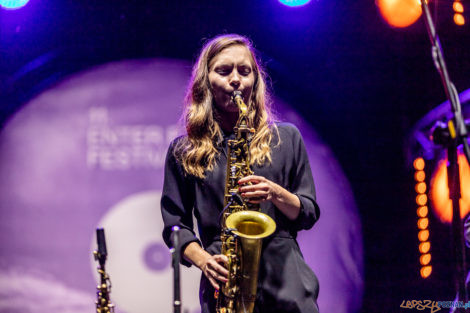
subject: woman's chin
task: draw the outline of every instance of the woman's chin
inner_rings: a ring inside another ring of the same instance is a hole
[[[239,111],[239,109],[237,105],[231,102],[224,105],[224,106],[220,108],[222,112],[229,113],[238,113]]]

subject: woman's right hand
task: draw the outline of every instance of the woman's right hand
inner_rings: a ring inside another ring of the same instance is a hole
[[[227,283],[228,271],[226,268],[227,262],[228,261],[226,256],[221,254],[215,255],[210,255],[205,259],[200,268],[204,274],[209,280],[213,287],[218,291],[220,287],[218,282]]]
[[[185,259],[198,267],[204,274],[208,279],[213,287],[218,290],[219,288],[219,282],[223,283],[227,282],[228,271],[225,267],[228,261],[227,256],[219,254],[215,255],[211,255],[206,251],[196,242],[190,242],[186,247],[183,253]]]

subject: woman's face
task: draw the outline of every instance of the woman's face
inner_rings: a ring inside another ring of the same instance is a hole
[[[255,77],[251,60],[251,54],[246,46],[240,45],[233,45],[224,49],[212,59],[209,65],[209,80],[214,100],[218,108],[223,112],[238,112],[238,108],[236,104],[231,101],[232,92],[237,90],[241,91],[244,101],[248,105],[252,93]]]

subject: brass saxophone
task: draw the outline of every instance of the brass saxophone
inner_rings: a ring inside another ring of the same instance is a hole
[[[228,141],[227,166],[224,202],[224,209],[221,219],[221,238],[222,246],[221,253],[227,257],[228,280],[216,294],[217,300],[216,309],[217,313],[249,313],[253,312],[256,296],[258,280],[258,274],[261,251],[262,239],[270,235],[275,231],[276,225],[273,219],[264,213],[259,212],[260,208],[259,204],[253,204],[245,201],[238,195],[238,182],[241,178],[253,174],[250,164],[250,146],[251,138],[255,131],[249,124],[248,109],[241,96],[241,91],[235,91],[232,98],[239,108],[239,118],[234,128],[235,138]]]
[[[96,313],[114,313],[114,304],[111,303],[110,298],[111,284],[109,276],[105,270],[105,264],[107,256],[107,252],[105,239],[104,234],[104,229],[100,228],[96,230],[98,250],[93,251],[94,258],[99,264],[97,270],[100,277],[100,282],[97,288]]]

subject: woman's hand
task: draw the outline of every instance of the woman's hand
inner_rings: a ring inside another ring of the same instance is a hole
[[[217,255],[211,255],[205,259],[200,268],[204,274],[209,280],[213,287],[218,291],[220,287],[218,282],[223,282],[223,283],[227,282],[228,270],[223,265],[227,266],[227,256],[219,254]]]
[[[200,269],[208,279],[213,287],[218,290],[219,288],[219,282],[227,283],[228,270],[223,266],[227,264],[227,256],[219,254],[217,255],[211,255],[206,251],[196,242],[190,242],[186,247],[183,253],[185,259],[192,263]]]
[[[184,258],[199,268],[209,280],[211,284],[215,289],[219,289],[219,282],[227,283],[228,270],[223,266],[227,265],[227,257],[222,254],[211,255],[205,250],[196,242],[190,242],[186,247],[183,252]]]
[[[293,194],[281,186],[261,176],[251,175],[243,178],[238,181],[240,186],[239,191],[240,195],[247,201],[251,203],[261,203],[266,201],[270,201],[291,220],[295,220],[299,215],[301,207],[301,203],[299,197]]]
[[[238,181],[240,187],[239,191],[242,197],[246,200],[251,203],[260,203],[266,201],[270,201],[276,198],[279,198],[281,192],[283,188],[280,186],[262,176],[251,175],[243,178]]]

